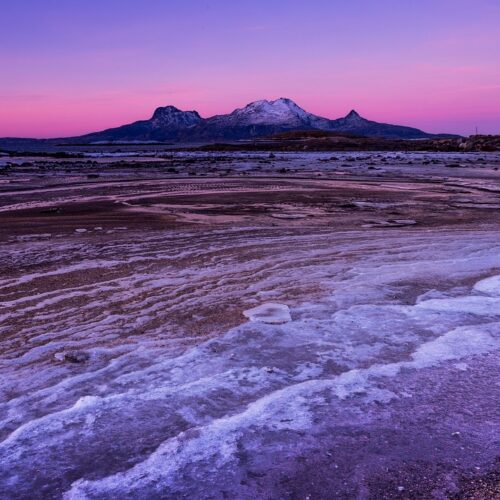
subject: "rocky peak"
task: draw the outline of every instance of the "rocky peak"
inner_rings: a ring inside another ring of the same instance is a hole
[[[156,109],[151,119],[153,126],[158,127],[169,127],[186,128],[195,125],[201,121],[202,119],[197,111],[184,111],[180,110],[174,106],[168,105],[170,106],[160,107]]]
[[[153,114],[152,119],[158,118],[167,115],[183,112],[174,106],[170,105],[167,106],[161,107],[156,108]]]
[[[347,119],[361,119],[361,117],[353,108],[345,117]]]
[[[289,98],[281,97],[274,100],[257,100],[228,114],[214,116],[204,119],[195,111],[183,111],[173,106],[158,107],[151,118],[85,136],[94,140],[175,140],[188,142],[201,140],[210,141],[225,139],[235,140],[252,138],[292,130],[318,130],[346,132],[373,137],[404,138],[423,138],[433,136],[417,129],[374,122],[363,118],[353,109],[345,117],[332,120],[307,112]]]
[[[243,111],[243,110],[264,112],[289,111],[303,110],[294,102],[290,99],[286,98],[280,98],[275,100],[260,100],[252,102],[243,108],[235,111]]]
[[[255,101],[242,108],[237,109],[228,115],[229,123],[238,123],[238,125],[250,125],[257,124],[297,126],[308,123],[311,115],[298,106],[295,102],[287,98],[279,98],[275,100],[263,100]]]

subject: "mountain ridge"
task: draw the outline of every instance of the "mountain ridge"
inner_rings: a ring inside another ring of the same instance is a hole
[[[262,100],[254,101],[241,108],[237,108],[230,113],[204,118],[195,110],[185,111],[171,105],[156,108],[151,118],[100,131],[73,137],[55,139],[61,142],[85,141],[86,143],[105,142],[129,142],[146,141],[191,143],[196,142],[236,141],[253,139],[279,133],[300,130],[317,130],[352,134],[362,136],[395,139],[420,139],[461,137],[453,134],[432,134],[413,127],[375,122],[362,117],[353,109],[344,117],[331,119],[309,113],[289,98],[281,97],[274,100]]]

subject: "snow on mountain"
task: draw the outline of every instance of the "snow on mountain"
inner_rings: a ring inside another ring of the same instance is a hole
[[[347,133],[371,137],[380,137],[402,139],[418,139],[434,136],[415,128],[374,122],[366,119],[353,110],[343,118],[332,120],[309,113],[288,98],[279,98],[274,100],[259,100],[251,103],[228,114],[203,118],[195,111],[183,111],[173,106],[158,107],[151,118],[77,138],[86,141],[148,141],[211,142],[223,140],[230,141],[255,138],[295,130],[320,130]]]
[[[290,99],[286,98],[280,98],[272,101],[266,100],[261,100],[253,102],[243,108],[239,108],[227,115],[218,115],[208,120],[219,125],[230,126],[265,125],[274,126],[282,126],[286,128],[309,127],[328,129],[329,120],[312,114],[307,112]]]

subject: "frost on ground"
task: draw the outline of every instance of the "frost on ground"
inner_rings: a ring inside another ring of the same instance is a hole
[[[447,202],[466,191],[479,202],[496,198],[491,179],[476,192],[468,182],[395,181],[391,172],[389,180],[310,182],[251,181],[213,179],[203,182],[143,180],[141,185],[119,180],[67,188],[55,183],[38,190],[12,188],[12,194],[0,196],[0,219],[15,232],[0,248],[0,350],[0,498],[128,499],[183,498],[445,498],[462,493],[464,478],[472,477],[496,487],[494,465],[499,452],[500,244],[496,211],[463,208],[459,218]],[[185,222],[175,218],[176,210],[203,216],[203,222]],[[271,218],[274,213],[308,213],[307,218]],[[363,227],[364,220],[395,222]],[[231,210],[236,191],[241,204]],[[218,215],[235,219],[214,222]],[[47,209],[62,204],[61,213]]]
[[[312,467],[311,475],[335,466],[344,470],[324,483],[325,487],[357,488],[368,472],[402,454],[420,461],[437,444],[432,459],[459,460],[463,466],[487,463],[495,454],[490,439],[498,422],[490,414],[496,393],[490,378],[496,372],[500,333],[499,280],[499,244],[496,233],[428,233],[411,237],[393,232],[382,238],[377,230],[369,240],[357,233],[259,238],[260,254],[255,256],[256,234],[249,243],[241,232],[219,232],[211,247],[239,246],[239,255],[251,252],[242,264],[223,254],[202,266],[185,267],[180,273],[174,261],[198,249],[179,248],[174,260],[168,236],[145,239],[140,243],[120,242],[122,256],[127,255],[127,272],[116,273],[123,261],[107,260],[116,276],[95,276],[96,283],[70,287],[63,278],[60,289],[38,290],[47,276],[68,277],[75,272],[92,273],[95,265],[91,260],[2,283],[4,292],[29,281],[33,295],[10,300],[11,315],[40,320],[18,324],[26,342],[20,347],[8,334],[4,341],[7,355],[2,362],[2,427],[5,431],[0,448],[2,498],[28,497],[35,489],[47,497],[84,498],[151,498],[169,496],[197,498],[230,496],[244,498],[266,491],[283,491],[282,482],[287,478],[289,491],[300,491],[298,469]],[[249,304],[267,290],[288,298],[294,321],[286,304],[266,303],[244,311],[250,319],[208,340],[179,348],[174,324],[169,323],[169,314],[188,303],[202,315],[212,307],[234,300]],[[140,322],[150,326],[140,334],[124,337],[124,326]],[[321,285],[305,299],[291,293],[294,288]],[[197,286],[175,299],[190,276],[197,276]],[[79,363],[60,354],[66,350],[87,353]],[[408,295],[410,282],[421,282],[419,296]],[[19,243],[19,258],[30,255]],[[371,438],[352,441],[361,431]],[[164,318],[155,330],[154,315]],[[484,416],[472,419],[465,410]],[[460,442],[451,433],[461,432]]]

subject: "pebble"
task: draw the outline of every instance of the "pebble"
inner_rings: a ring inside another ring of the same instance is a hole
[[[90,355],[83,351],[70,351],[66,352],[61,352],[54,354],[54,358],[58,361],[64,362],[65,361],[73,363],[84,363],[90,359]]]

